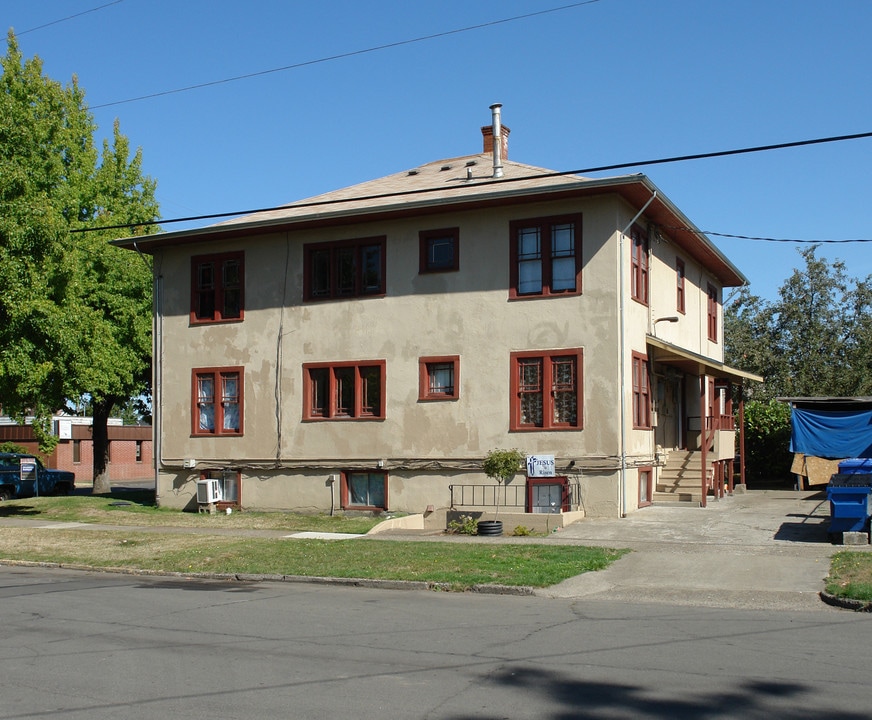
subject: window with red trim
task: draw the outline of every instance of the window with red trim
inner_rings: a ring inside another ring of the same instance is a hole
[[[206,469],[202,471],[200,476],[202,480],[213,479],[218,481],[219,493],[219,499],[217,503],[219,508],[234,507],[239,507],[241,504],[241,472],[233,469]]]
[[[632,241],[631,276],[631,295],[634,300],[647,305],[649,298],[649,275],[648,242],[647,233],[640,228],[634,228],[631,233]]]
[[[419,232],[419,273],[422,274],[455,271],[459,270],[459,227],[424,231]]]
[[[516,298],[579,294],[581,290],[581,215],[565,216],[515,221],[510,224],[511,245],[510,250],[511,273],[510,282],[510,297]]]
[[[341,506],[346,509],[388,510],[388,478],[387,473],[381,472],[353,471],[344,471],[341,478]]]
[[[512,376],[511,380],[512,400],[510,411],[510,430],[544,430],[577,429],[583,427],[582,358],[582,349],[556,351],[511,353]]]
[[[447,400],[459,398],[459,356],[440,356],[438,357],[422,357],[419,361],[419,400]]]
[[[686,272],[685,263],[682,259],[678,258],[676,260],[676,307],[677,311],[683,314],[686,312],[686,297],[685,293],[686,277]]]
[[[243,435],[243,369],[238,367],[196,369],[192,370],[192,398],[193,434],[210,436],[229,435]]]
[[[716,287],[709,283],[707,290],[708,301],[707,302],[707,319],[708,339],[713,342],[718,342],[718,291]]]
[[[195,323],[205,323],[242,320],[244,308],[244,252],[233,252],[230,253],[196,256],[191,259],[191,301],[190,322]]]
[[[384,419],[385,360],[378,361],[337,363],[308,363],[303,365],[304,397],[304,420]]]
[[[304,245],[304,298],[309,301],[383,295],[385,291],[385,250],[386,240],[384,236],[344,241]]]
[[[634,352],[632,356],[632,378],[633,400],[633,427],[639,429],[651,429],[651,404],[648,360],[647,356]]]

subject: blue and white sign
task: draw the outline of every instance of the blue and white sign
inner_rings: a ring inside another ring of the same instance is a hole
[[[528,477],[555,477],[555,457],[552,455],[531,455],[526,458],[527,473]]]

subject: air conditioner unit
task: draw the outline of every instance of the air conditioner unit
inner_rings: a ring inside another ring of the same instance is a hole
[[[220,501],[221,497],[219,482],[216,478],[197,481],[197,500],[198,504],[211,504]]]

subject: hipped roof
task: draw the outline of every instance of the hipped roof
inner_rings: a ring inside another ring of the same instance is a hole
[[[503,159],[503,178],[493,179],[492,154],[483,153],[435,161],[418,167],[279,207],[261,210],[205,227],[116,240],[115,245],[150,253],[165,247],[230,239],[258,234],[353,224],[393,218],[612,194],[617,194],[637,210],[657,194],[645,211],[645,217],[660,227],[684,255],[697,261],[727,287],[747,284],[746,278],[686,216],[643,173],[603,178],[590,178],[561,173]]]

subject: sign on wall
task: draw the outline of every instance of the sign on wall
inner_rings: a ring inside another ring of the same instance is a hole
[[[526,459],[527,473],[528,477],[555,477],[555,457],[552,455],[529,455]]]

